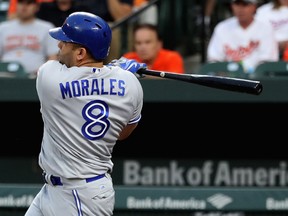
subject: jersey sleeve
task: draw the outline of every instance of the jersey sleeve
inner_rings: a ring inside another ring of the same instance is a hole
[[[132,117],[128,123],[129,124],[133,124],[139,122],[141,118],[141,114],[143,106],[143,90],[141,84],[138,79],[133,73],[132,75],[134,76],[135,80],[135,96],[134,101],[135,99],[134,108],[135,106],[134,111]]]

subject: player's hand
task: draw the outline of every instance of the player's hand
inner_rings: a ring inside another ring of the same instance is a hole
[[[114,66],[118,66],[123,69],[126,70],[127,70],[133,73],[138,77],[144,77],[136,72],[140,69],[146,69],[147,67],[148,66],[144,63],[139,63],[135,60],[131,59],[128,59],[124,57],[121,57],[121,58],[117,60],[117,59],[111,61],[108,65],[108,66],[110,65]]]

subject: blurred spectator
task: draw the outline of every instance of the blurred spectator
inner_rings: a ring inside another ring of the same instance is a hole
[[[266,61],[275,61],[279,60],[279,51],[278,46],[272,26],[259,20],[254,18],[258,4],[257,0],[231,0],[231,7],[233,16],[218,23],[215,27],[208,45],[207,52],[207,62],[224,61],[231,61],[242,62],[244,69],[247,73],[251,73],[259,63]]]
[[[288,46],[284,49],[282,59],[284,61],[288,61]]]
[[[213,15],[216,15],[219,20],[221,20],[229,17],[232,15],[230,6],[231,0],[205,0],[204,13],[204,20],[205,24],[209,25],[211,21]],[[221,13],[219,12],[223,13],[222,15],[216,13]],[[218,17],[219,16],[221,17]]]
[[[153,4],[149,6],[145,10],[141,11],[138,15],[134,16],[129,22],[127,34],[127,45],[126,50],[132,50],[133,48],[133,42],[132,44],[133,38],[133,27],[138,24],[147,23],[154,25],[157,25],[158,23],[158,6],[155,4]],[[135,13],[142,8],[148,5],[150,1],[151,0],[134,0],[133,3],[133,13]]]
[[[278,40],[280,58],[285,48],[288,43],[288,0],[273,0],[270,2],[266,3],[257,8],[256,18],[259,18],[259,20],[272,24],[272,26],[275,31],[276,37],[277,42]]]
[[[215,9],[216,3],[217,5],[217,0],[207,0],[205,1],[204,16],[204,22],[205,26],[209,26],[211,21],[211,17],[213,13],[213,12]]]
[[[184,62],[182,56],[177,52],[172,50],[164,49],[163,47],[162,40],[159,34],[156,26],[148,23],[149,24],[140,24],[135,26],[133,31],[134,51],[125,53],[123,56],[129,59],[133,59],[139,62],[146,63],[148,69],[179,73],[184,73]]]
[[[77,1],[75,3],[79,6],[83,6],[90,9],[88,11],[99,16],[108,22],[112,22],[117,21],[128,15],[132,12],[133,4],[133,0],[75,0]]]
[[[35,78],[36,72],[39,66],[41,65],[49,59],[56,59],[58,50],[57,44],[56,40],[51,38],[48,33],[49,29],[53,28],[55,26],[52,23],[38,19],[35,16],[39,8],[39,6],[36,0],[18,0],[16,11],[16,17],[11,20],[7,20],[1,23],[0,24],[0,60],[5,61],[17,61],[21,63],[24,67],[30,78]]]
[[[159,24],[158,23],[158,8],[156,4],[154,4],[150,6],[138,15],[136,22],[139,24],[144,23],[149,23],[155,25]],[[149,3],[151,1],[147,0],[134,0],[133,7],[133,11],[137,11],[139,8],[143,7]]]
[[[204,18],[202,13],[200,13],[197,17],[196,24],[199,26],[204,26],[205,28],[205,36],[210,37],[213,30],[215,26],[218,22],[223,20],[231,16],[230,4],[230,0],[205,0],[205,3],[202,3],[203,6]]]
[[[55,0],[52,2],[44,2],[40,4],[40,8],[37,14],[37,17],[44,20],[51,22],[56,26],[58,27],[62,26],[62,25],[67,17],[69,15],[74,12],[79,11],[88,11],[88,8],[84,6],[79,5],[79,6],[74,4],[76,0]]]
[[[16,15],[17,5],[18,0],[10,0],[10,2],[7,14],[7,19],[10,19],[15,18]],[[52,2],[55,0],[37,0],[38,3],[47,2]]]
[[[133,5],[133,0],[77,0],[75,3],[79,6],[83,6],[89,8],[89,12],[90,12],[99,16],[109,23],[112,26],[115,21],[118,21],[132,13]],[[118,59],[121,55],[121,42],[123,38],[122,34],[121,27],[115,27],[117,28],[112,28],[112,40],[111,44],[110,51],[108,58],[105,60],[107,63],[114,59]]]

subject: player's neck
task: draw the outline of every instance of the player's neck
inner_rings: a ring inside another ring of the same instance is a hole
[[[103,67],[103,62],[97,62],[90,60],[92,61],[87,61],[81,62],[76,66],[81,67],[81,66],[84,67],[82,66],[87,67],[95,67],[99,68]]]

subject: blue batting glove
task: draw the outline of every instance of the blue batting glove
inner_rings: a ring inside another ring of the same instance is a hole
[[[140,69],[146,69],[147,67],[148,66],[144,63],[139,63],[135,60],[131,59],[128,59],[124,57],[122,57],[118,60],[116,59],[111,61],[108,65],[108,66],[110,65],[114,66],[118,66],[123,69],[126,70],[127,70],[135,74]]]

